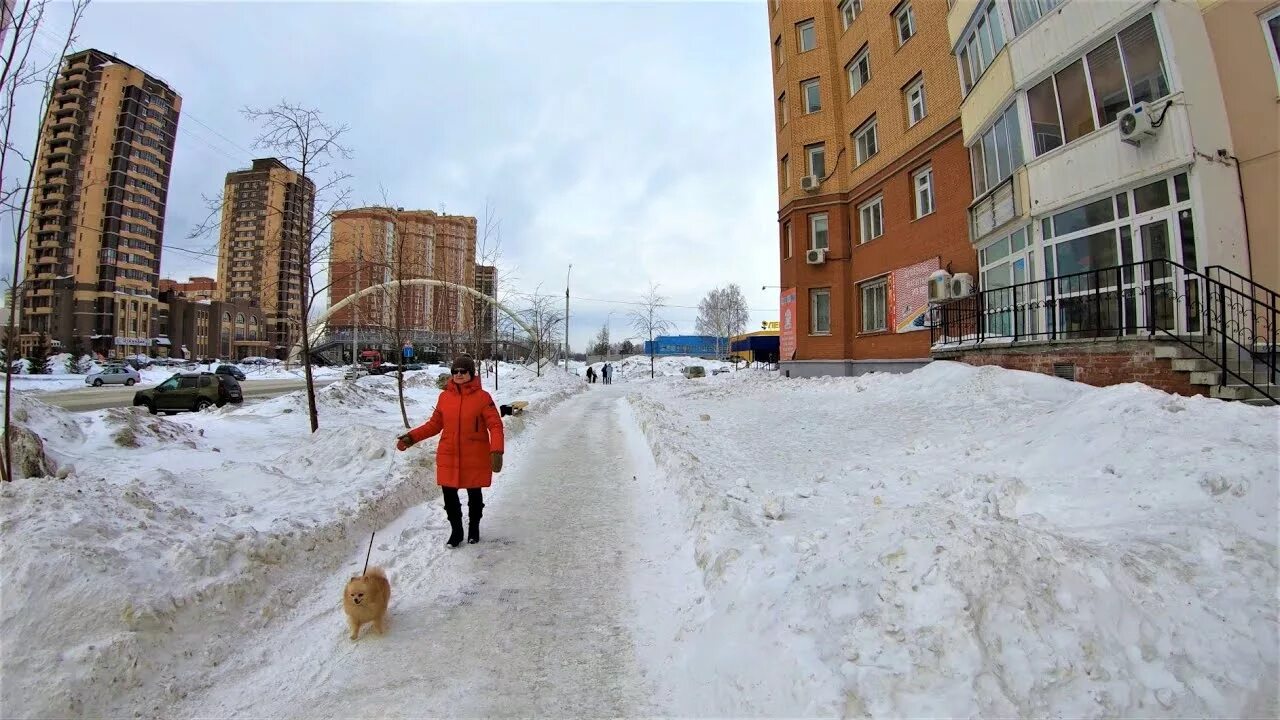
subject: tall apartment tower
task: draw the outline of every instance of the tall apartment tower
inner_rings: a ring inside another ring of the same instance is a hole
[[[360,290],[397,279],[437,279],[475,288],[476,218],[438,214],[433,211],[368,207],[339,212],[333,218],[330,260],[330,307]],[[411,287],[401,291],[399,327],[421,342],[445,342],[451,337],[469,333],[474,303],[470,296],[451,289],[427,287]],[[394,304],[389,294],[374,293],[335,312],[327,321],[331,332],[336,337],[348,337],[353,327],[359,327],[360,336],[371,342],[392,328]]]
[[[496,327],[498,309],[495,305],[489,304],[484,307],[477,304],[475,310],[477,314],[476,327],[481,339],[486,341],[492,338]],[[497,266],[477,265],[475,269],[475,287],[477,291],[495,299],[497,295]]]
[[[23,348],[29,348],[41,333],[68,349],[92,350],[111,357],[145,351],[151,345],[150,326],[157,304],[165,210],[181,99],[165,82],[111,55],[91,49],[64,57],[42,125],[37,153],[26,259],[21,328]]]
[[[914,369],[929,360],[928,279],[937,269],[974,273],[977,259],[968,241],[967,208],[970,202],[969,163],[961,133],[959,80],[948,37],[947,3],[936,0],[847,0],[821,3],[792,0],[769,0],[779,198],[779,254],[781,270],[781,368],[792,375],[844,375]]]
[[[283,359],[300,334],[295,321],[302,305],[303,295],[309,291],[302,264],[308,252],[314,211],[315,186],[311,180],[290,169],[277,158],[254,159],[250,168],[226,174],[223,198],[217,283],[218,300],[256,302],[267,319],[267,354]]]

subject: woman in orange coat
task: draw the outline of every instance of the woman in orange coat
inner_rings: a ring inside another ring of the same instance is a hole
[[[463,355],[451,365],[452,379],[441,393],[431,418],[425,423],[398,438],[397,449],[403,451],[420,441],[441,434],[436,456],[436,479],[443,492],[445,510],[451,526],[451,534],[447,543],[449,547],[458,547],[463,537],[459,489],[467,488],[469,522],[468,542],[473,544],[479,542],[479,523],[482,515],[483,499],[482,488],[491,486],[492,474],[501,472],[504,448],[504,433],[500,415],[490,395],[483,390],[472,357]]]

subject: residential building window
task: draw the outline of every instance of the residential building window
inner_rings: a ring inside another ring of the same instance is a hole
[[[788,121],[788,114],[786,100],[786,93],[784,92],[777,98],[778,118],[779,127],[785,126]]]
[[[1265,39],[1270,50],[1272,64],[1277,77],[1277,82],[1280,86],[1280,7],[1279,7],[1261,17]]]
[[[783,258],[788,259],[792,257],[793,253],[793,240],[791,223],[788,221],[783,224]]]
[[[886,331],[888,324],[887,299],[887,279],[879,279],[861,285],[861,308],[862,332],[877,332]]]
[[[810,244],[809,249],[813,250],[822,249],[829,249],[828,224],[828,217],[826,213],[817,213],[809,216],[810,232]]]
[[[995,57],[1005,45],[1005,35],[996,3],[992,0],[985,9],[979,12],[961,43],[958,58],[960,66],[960,74],[965,94],[969,92],[993,61]]]
[[[782,40],[780,35],[775,38],[773,45],[774,50],[775,66],[779,69],[783,63]]]
[[[854,58],[846,67],[850,96],[854,95],[871,80],[871,74],[869,48],[864,44],[863,48],[856,54]]]
[[[785,190],[789,188],[789,156],[785,155],[780,159],[779,168],[780,178],[779,180],[781,188]]]
[[[801,83],[801,87],[804,103],[804,111],[807,115],[821,110],[820,85],[818,79],[813,79]]]
[[[898,32],[899,45],[903,44],[916,33],[914,14],[909,2],[896,12],[896,21]]]
[[[807,169],[807,174],[821,178],[826,178],[825,167],[825,144],[820,144],[805,146]]]
[[[974,198],[979,197],[1005,180],[1024,162],[1018,112],[1016,103],[1009,106],[989,129],[982,133],[977,142],[970,147],[971,167],[973,174]]]
[[[816,46],[816,27],[813,19],[809,19],[796,24],[799,52],[801,53],[813,50]]]
[[[861,12],[862,8],[862,0],[843,0],[839,5],[843,29],[847,29]]]
[[[810,289],[811,310],[810,315],[810,334],[817,335],[825,335],[830,334],[831,330],[830,324],[831,320],[830,307],[830,288]]]
[[[857,165],[861,165],[877,154],[878,150],[878,143],[876,119],[873,117],[854,132]]]
[[[935,202],[933,178],[931,167],[917,172],[914,176],[915,201],[916,219],[920,218],[933,213],[935,209]]]
[[[1018,35],[1023,32],[1043,16],[1063,2],[1063,0],[1011,0],[1015,31]]]
[[[905,91],[906,102],[907,106],[909,125],[913,126],[918,123],[926,116],[927,112],[924,83],[923,78],[920,78],[909,85]]]
[[[883,196],[877,197],[859,206],[860,234],[860,243],[865,243],[879,237],[883,234]]]
[[[1123,110],[1140,102],[1149,102],[1168,95],[1170,91],[1165,65],[1152,18],[1148,15],[1131,24],[1117,35],[1109,38],[1081,58],[1028,91],[1035,154],[1040,155],[1114,121]]]

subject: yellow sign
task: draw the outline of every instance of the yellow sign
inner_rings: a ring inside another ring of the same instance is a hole
[[[762,330],[769,331],[780,331],[780,321],[765,321],[761,323]]]

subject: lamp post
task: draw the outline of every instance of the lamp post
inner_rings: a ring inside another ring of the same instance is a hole
[[[570,312],[569,308],[570,294],[570,278],[572,267],[570,262],[566,276],[566,285],[565,302],[566,306],[565,323],[565,371],[569,372],[569,364],[570,358],[569,351],[570,347],[569,340],[569,324]]]

